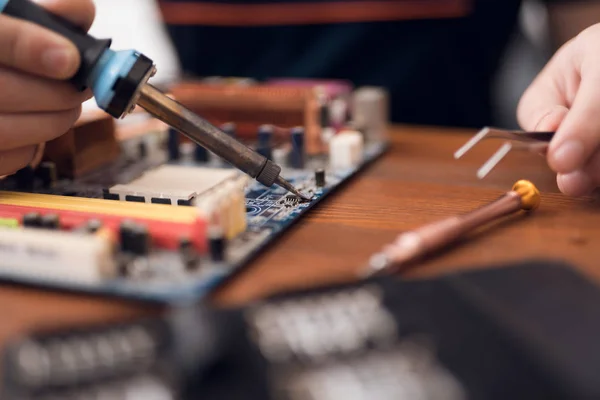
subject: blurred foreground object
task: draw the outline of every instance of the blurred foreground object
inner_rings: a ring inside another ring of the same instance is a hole
[[[5,400],[104,398],[136,400],[159,399],[207,399],[328,400],[332,399],[387,400],[406,398],[415,400],[518,399],[563,399],[600,398],[600,384],[596,372],[600,367],[600,350],[596,345],[600,330],[600,290],[567,265],[548,261],[531,261],[497,268],[449,275],[430,280],[405,282],[389,277],[379,277],[352,284],[298,292],[254,303],[242,309],[208,310],[198,306],[174,310],[164,318],[57,332],[39,331],[8,346],[4,354],[2,396]]]
[[[372,257],[366,271],[366,275],[393,273],[413,262],[418,260],[454,242],[478,228],[493,221],[522,210],[529,211],[536,209],[540,202],[540,195],[538,189],[530,182],[523,179],[514,184],[511,190],[493,202],[466,214],[450,217],[402,234],[391,244],[386,246],[382,251]]]

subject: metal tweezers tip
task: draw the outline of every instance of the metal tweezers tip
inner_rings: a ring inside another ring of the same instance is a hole
[[[480,167],[480,168],[477,172],[477,176],[480,180],[487,176],[496,165],[511,151],[512,147],[512,142],[505,142],[492,156],[484,165]]]
[[[487,135],[490,131],[490,127],[485,127],[481,130],[466,143],[454,153],[454,159],[458,159],[468,152],[472,148]]]

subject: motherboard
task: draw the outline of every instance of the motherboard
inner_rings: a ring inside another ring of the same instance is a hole
[[[271,93],[276,97],[283,91],[301,106],[296,109],[290,106],[274,116],[273,110],[256,110],[262,117],[249,113],[244,98],[256,95],[231,81],[217,83],[213,80],[186,85],[191,101],[174,90],[176,99],[194,110],[193,94],[207,90],[230,94],[230,101],[211,109],[217,115],[227,115],[227,121],[213,117],[211,122],[282,167],[282,176],[312,199],[306,203],[278,186],[266,187],[243,174],[200,146],[190,142],[180,133],[160,124],[148,125],[148,118],[142,119],[135,134],[123,134],[117,122],[95,119],[58,143],[48,143],[44,159],[0,180],[0,280],[30,285],[165,303],[184,303],[201,299],[242,268],[328,195],[385,152],[387,145],[382,118],[386,118],[387,96],[380,88],[351,88],[327,82],[299,81],[279,81],[272,84],[260,84],[261,96]],[[270,125],[270,118],[290,121],[300,115],[307,124],[291,126]],[[357,118],[362,114],[372,115],[378,111],[379,118]],[[261,107],[258,101],[251,107]]]

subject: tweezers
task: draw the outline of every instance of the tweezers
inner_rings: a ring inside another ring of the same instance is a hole
[[[463,156],[477,144],[484,139],[503,139],[507,141],[481,166],[477,172],[477,178],[482,179],[512,150],[524,150],[537,153],[544,153],[547,149],[549,143],[554,136],[555,132],[530,132],[511,130],[506,130],[489,127],[485,127],[454,153],[454,158],[458,159]]]

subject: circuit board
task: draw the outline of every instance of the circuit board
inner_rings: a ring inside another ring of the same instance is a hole
[[[222,282],[244,266],[328,195],[385,152],[387,145],[384,141],[365,146],[363,162],[355,167],[345,169],[325,170],[325,186],[317,187],[315,180],[315,170],[325,166],[326,159],[312,159],[303,170],[283,168],[282,175],[299,189],[313,197],[310,202],[301,202],[294,196],[276,186],[268,188],[254,181],[246,190],[247,229],[228,243],[226,256],[222,262],[215,262],[207,256],[198,259],[195,266],[191,268],[182,262],[179,253],[166,250],[155,250],[148,256],[132,261],[127,277],[121,277],[98,284],[89,285],[41,279],[34,276],[16,275],[4,271],[0,273],[0,279],[10,281],[62,290],[78,291],[165,303],[175,303],[193,301],[203,298]],[[102,188],[113,183],[110,179],[128,180],[150,168],[155,167],[166,160],[153,159],[135,163],[123,159],[108,169],[121,171],[116,177],[106,170],[98,171],[78,180],[59,183],[51,190],[33,190],[40,193],[93,198],[102,196]],[[12,179],[4,182],[2,190],[14,190]],[[194,165],[190,162],[182,161],[177,164]]]
[[[249,263],[256,255],[274,244],[275,240],[320,202],[385,152],[388,144],[384,137],[368,138],[356,131],[337,134],[337,152],[304,155],[303,147],[293,140],[282,156],[275,145],[268,156],[282,167],[281,176],[312,199],[306,203],[278,186],[267,187],[247,177],[218,157],[189,142],[178,143],[175,150],[170,141],[179,133],[170,132],[152,132],[119,142],[119,156],[111,162],[76,177],[56,179],[49,185],[42,167],[35,172],[27,168],[0,181],[0,259],[0,280],[64,291],[88,293],[169,304],[194,302],[202,299]],[[113,224],[112,236],[88,227],[99,221],[98,226]],[[259,151],[261,147],[260,139],[246,144]],[[215,226],[219,227],[220,236],[213,238]],[[216,214],[221,219],[215,224],[213,219]]]

